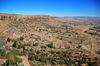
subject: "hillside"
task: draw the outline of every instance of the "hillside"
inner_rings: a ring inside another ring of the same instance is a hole
[[[3,51],[1,52],[0,53],[0,59],[9,59],[9,55],[12,56],[17,56],[21,58],[22,58],[23,62],[21,62],[24,66],[26,62],[26,65],[35,66],[52,66],[50,65],[59,66],[73,66],[71,65],[77,66],[82,65],[87,66],[91,66],[91,65],[95,66],[100,65],[100,26],[100,21],[98,20],[91,19],[86,19],[76,18],[78,19],[70,18],[56,18],[46,15],[28,15],[10,14],[0,14],[0,51]],[[6,65],[6,63],[4,64],[0,64],[1,65]],[[3,57],[5,58],[2,58]]]

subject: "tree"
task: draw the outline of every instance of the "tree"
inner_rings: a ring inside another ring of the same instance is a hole
[[[89,64],[91,62],[91,58],[89,58]]]
[[[56,51],[51,51],[52,54],[56,53]]]
[[[91,58],[87,59],[89,60],[89,63],[87,64],[92,65],[91,60]]]
[[[10,42],[10,38],[8,37],[7,41]]]
[[[71,36],[71,34],[68,35]]]
[[[80,45],[76,48],[81,48],[81,45]]]
[[[72,43],[72,41],[69,41],[69,43]]]
[[[48,47],[53,48],[53,42],[50,42],[52,43],[47,45]]]
[[[95,57],[96,62],[97,61],[97,57]]]
[[[87,61],[87,59],[86,58],[82,58],[81,62],[84,63],[88,62]]]
[[[46,48],[46,46],[41,46],[41,48]]]
[[[57,52],[55,53],[57,54],[61,54],[63,52],[59,51]]]
[[[13,47],[16,47],[17,46],[17,42],[15,41],[13,45]]]
[[[25,50],[25,45],[20,46],[24,49],[22,50]]]
[[[78,34],[77,32],[76,34]]]
[[[39,50],[35,53],[39,54],[41,52]]]
[[[22,48],[21,47],[21,45],[18,45],[18,49]]]
[[[29,55],[29,60],[34,60],[34,57],[30,56]]]
[[[62,40],[62,38],[59,39]]]

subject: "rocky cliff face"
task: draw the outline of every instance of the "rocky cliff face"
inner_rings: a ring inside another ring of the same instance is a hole
[[[0,14],[0,19],[3,20],[9,20],[16,21],[29,19],[36,18],[54,18],[47,15],[23,15],[11,14]]]

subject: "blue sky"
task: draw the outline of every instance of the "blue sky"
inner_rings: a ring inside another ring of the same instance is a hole
[[[57,16],[63,17],[64,16],[95,16],[100,17],[100,0],[0,0],[0,13],[7,13],[14,14],[12,13],[16,14],[31,15],[40,15],[40,14],[44,15]]]

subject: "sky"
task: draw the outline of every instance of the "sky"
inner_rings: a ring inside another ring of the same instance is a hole
[[[56,16],[60,17],[69,16],[85,16],[100,17],[100,0],[0,0],[0,13],[6,13],[15,14],[30,15],[45,15]]]

